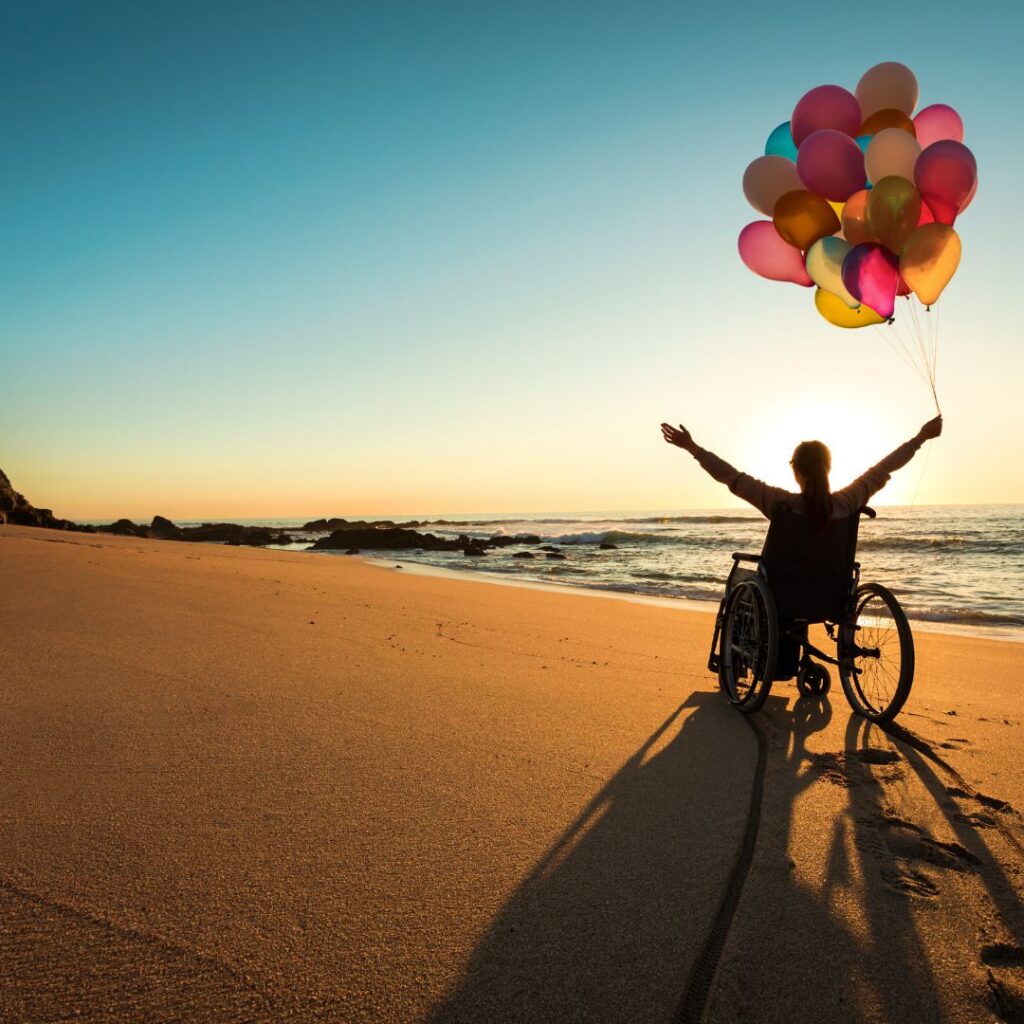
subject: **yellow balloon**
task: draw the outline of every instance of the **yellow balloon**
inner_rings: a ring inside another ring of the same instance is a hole
[[[885,323],[885,319],[864,304],[855,309],[851,309],[837,296],[817,287],[815,294],[815,305],[821,316],[830,323],[838,327],[850,329],[863,327]]]
[[[835,202],[828,200],[830,206],[832,207],[840,221],[842,220],[843,210],[845,206],[845,202]]]
[[[961,242],[955,230],[949,225],[938,223],[928,223],[914,230],[907,239],[900,260],[900,272],[908,287],[915,293],[922,304],[929,306],[935,302],[956,271],[961,257]]]
[[[855,309],[861,304],[844,286],[841,273],[843,261],[852,247],[846,241],[834,236],[827,236],[816,241],[807,251],[805,265],[808,275],[818,287],[840,299],[849,309]]]

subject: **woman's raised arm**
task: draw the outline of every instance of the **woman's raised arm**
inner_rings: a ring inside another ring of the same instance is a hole
[[[795,496],[779,488],[773,487],[737,469],[718,456],[696,444],[688,430],[681,424],[676,428],[667,423],[661,423],[663,439],[668,443],[688,451],[713,479],[726,485],[732,493],[751,504],[769,518],[780,501],[789,501]]]
[[[896,449],[846,487],[833,495],[833,499],[841,501],[848,505],[850,514],[864,506],[872,495],[884,487],[893,473],[908,464],[926,440],[939,437],[942,431],[942,418],[940,414],[923,425],[917,435]]]

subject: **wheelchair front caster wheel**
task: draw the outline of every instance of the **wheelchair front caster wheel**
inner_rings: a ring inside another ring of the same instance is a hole
[[[804,696],[816,696],[828,694],[831,686],[831,678],[826,666],[814,663],[809,663],[800,667],[796,681],[799,692]]]

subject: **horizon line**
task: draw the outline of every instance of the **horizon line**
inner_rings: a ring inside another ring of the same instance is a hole
[[[368,514],[340,513],[313,515],[306,514],[262,516],[245,515],[237,518],[264,521],[334,519],[373,521],[395,521],[399,518],[423,522],[452,516],[465,517],[513,517],[526,518],[543,515],[584,516],[601,516],[612,519],[635,513],[655,515],[697,512],[732,513],[749,509],[753,518],[764,518],[751,506],[744,504],[736,506],[678,506],[667,508],[636,507],[617,509],[535,509],[528,511],[521,510],[401,512]],[[925,504],[872,502],[870,507],[893,509],[1012,507],[1024,506],[1024,502],[950,502]],[[139,523],[151,520],[160,513],[143,515],[129,514],[77,518],[73,516],[61,517],[83,525],[95,525],[115,522],[123,518]],[[166,516],[170,521],[209,522],[227,522],[224,516],[179,515],[175,517]]]

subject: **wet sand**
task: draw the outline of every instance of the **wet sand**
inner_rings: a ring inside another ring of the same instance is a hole
[[[726,704],[704,666],[712,621],[707,614],[386,571],[354,559],[0,527],[0,1020],[173,1021],[674,1021],[731,882],[744,883],[705,1006],[711,1021],[991,1020],[1020,1013],[1024,972],[1022,694],[1024,646],[918,632],[918,679],[897,731],[887,733],[851,715],[837,683],[828,699],[797,700],[793,684],[779,684],[755,728]],[[765,749],[760,824],[749,870],[734,876],[758,780],[759,742]]]

